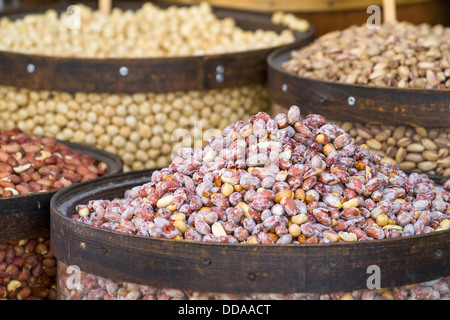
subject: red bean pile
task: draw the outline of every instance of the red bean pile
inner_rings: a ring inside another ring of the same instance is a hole
[[[450,218],[450,181],[439,187],[427,175],[416,173],[406,174],[395,165],[373,153],[364,145],[356,145],[350,135],[320,115],[314,114],[301,118],[299,107],[293,105],[286,114],[279,114],[274,118],[263,112],[250,117],[247,122],[239,121],[228,126],[220,135],[209,139],[202,150],[181,149],[168,167],[154,172],[149,182],[126,191],[123,199],[92,200],[85,204],[79,204],[71,217],[80,222],[125,233],[168,239],[184,239],[207,242],[279,244],[327,243],[342,241],[360,241],[402,237],[449,229]],[[83,278],[92,290],[71,291],[61,290],[63,297],[70,299],[164,299],[204,298],[203,293],[169,289],[162,289],[110,281],[88,274]],[[441,278],[427,283],[400,287],[392,290],[361,290],[326,294],[252,295],[243,298],[322,299],[431,299],[449,298],[448,279]],[[238,297],[234,295],[217,294],[210,298]]]
[[[79,205],[72,218],[85,223],[126,233],[171,239],[186,239],[205,242],[282,244],[291,243],[326,243],[338,241],[372,240],[421,234],[449,228],[450,208],[449,181],[442,187],[438,186],[426,175],[417,173],[407,174],[362,146],[356,145],[350,135],[320,115],[314,114],[301,118],[299,108],[293,105],[287,114],[279,114],[274,118],[263,112],[250,117],[247,122],[239,121],[228,126],[221,135],[209,139],[202,151],[182,148],[169,166],[153,173],[151,181],[128,191],[123,199],[89,201],[86,205]]]

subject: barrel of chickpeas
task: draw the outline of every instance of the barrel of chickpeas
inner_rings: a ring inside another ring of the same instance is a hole
[[[120,156],[124,162],[124,171],[161,167],[168,164],[171,159],[171,151],[178,145],[189,145],[202,140],[202,133],[211,128],[222,129],[231,122],[245,119],[259,108],[270,108],[266,85],[266,56],[273,49],[287,44],[309,42],[313,39],[314,29],[307,21],[299,19],[294,29],[272,22],[272,15],[214,8],[206,3],[189,6],[173,6],[145,3],[138,7],[131,4],[114,2],[115,6],[108,15],[85,5],[77,5],[66,8],[50,9],[43,13],[29,13],[21,17],[3,17],[0,21],[0,107],[1,113],[0,128],[20,127],[23,131],[97,147]],[[193,139],[182,139],[187,131]],[[200,134],[192,134],[195,128]]]

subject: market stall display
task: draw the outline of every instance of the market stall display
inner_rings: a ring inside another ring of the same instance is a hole
[[[383,270],[383,284],[390,288],[385,295],[397,299],[437,299],[447,297],[449,292],[447,279],[449,273],[446,245],[449,239],[449,182],[438,185],[425,174],[413,173],[408,175],[364,146],[357,145],[350,135],[321,115],[315,114],[302,117],[298,106],[291,106],[287,114],[279,114],[273,118],[262,112],[227,126],[221,135],[209,139],[203,149],[183,148],[169,166],[156,171],[131,173],[92,182],[90,188],[75,186],[58,193],[52,200],[52,237],[58,240],[51,247],[61,266],[58,282],[61,299],[220,298],[232,293],[235,298],[262,298],[279,297],[295,299],[339,298],[348,297],[369,299],[380,298],[382,291],[367,290],[367,267],[374,264]],[[70,280],[74,266],[78,268],[79,286],[75,288]]]
[[[59,190],[70,185],[114,174],[121,171],[122,161],[117,156],[91,147],[23,133],[20,129],[0,130],[0,165],[1,169],[0,188],[0,282],[0,298],[24,300],[29,299],[56,299],[56,260],[50,248],[50,198]]]
[[[382,0],[383,23],[379,25],[359,24],[313,36],[318,29],[294,10],[284,11],[278,6],[298,6],[297,2],[262,2],[258,10],[246,10],[255,3],[230,2],[230,7],[213,6],[222,0],[194,4],[100,0],[71,5],[49,1],[37,11],[35,5],[0,12],[0,300],[164,300],[168,299],[399,300],[450,300],[449,244],[450,236],[450,26],[397,20],[396,0]],[[304,3],[300,5],[321,7],[324,14],[366,5],[344,2],[330,10],[330,2]],[[409,4],[399,0],[403,10]]]
[[[448,40],[450,33],[450,28],[441,25],[431,26],[426,24],[416,25],[405,22],[383,24],[380,29],[370,29],[365,25],[352,27],[344,30],[327,33],[308,46],[274,52],[268,59],[269,67],[269,85],[270,95],[274,104],[274,113],[279,112],[279,106],[291,102],[301,105],[305,113],[318,112],[335,121],[355,138],[359,144],[366,144],[381,156],[386,156],[397,163],[402,170],[423,172],[446,177],[450,176],[449,138],[450,96],[450,49]]]
[[[287,12],[296,17],[305,19],[314,25],[316,30],[316,36],[320,36],[332,31],[345,29],[353,25],[361,24],[367,21],[373,14],[373,6],[379,7],[384,15],[386,0],[340,0],[336,1],[322,0],[306,0],[302,1],[288,0],[249,0],[245,1],[231,0],[207,0],[207,2],[214,6],[270,13],[280,11]],[[448,18],[447,14],[450,10],[450,3],[445,0],[397,0],[387,2],[395,5],[395,9],[393,13],[401,21],[405,20],[415,23],[426,23],[433,24],[448,23]],[[192,0],[159,0],[158,2],[165,3],[192,4]]]
[[[42,14],[28,14],[21,19],[12,20],[5,17],[1,19],[0,64],[0,107],[1,112],[0,128],[18,127],[27,132],[52,136],[64,140],[95,146],[118,155],[124,160],[124,171],[161,167],[170,163],[172,149],[180,137],[172,137],[173,131],[179,127],[192,133],[195,122],[204,131],[212,128],[223,129],[228,123],[246,118],[259,108],[268,110],[269,106],[266,84],[266,57],[270,51],[285,44],[309,42],[313,38],[314,28],[310,26],[300,33],[272,23],[270,15],[260,15],[225,9],[214,9],[205,3],[186,7],[167,6],[161,8],[147,2],[134,10],[127,10],[127,4],[123,3],[124,9],[113,7],[109,16],[80,5],[81,28],[68,29],[69,13],[50,10]]]

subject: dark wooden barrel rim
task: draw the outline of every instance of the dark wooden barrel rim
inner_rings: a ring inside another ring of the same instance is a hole
[[[448,128],[450,116],[450,90],[414,89],[405,89],[386,87],[376,87],[364,85],[349,85],[335,82],[307,79],[290,73],[283,69],[281,63],[290,59],[290,52],[301,47],[292,45],[272,51],[267,58],[268,66],[268,84],[270,97],[273,102],[283,107],[289,108],[292,104],[296,104],[300,107],[303,114],[315,113],[324,115],[328,118],[333,120],[392,125],[401,125]]]
[[[48,191],[8,197],[0,197],[0,242],[24,239],[33,239],[50,233],[50,198],[59,190],[50,190]],[[81,144],[63,141],[59,141],[73,149],[80,151],[86,154],[91,154],[94,158],[107,164],[108,168],[107,172],[104,176],[109,176],[122,171],[123,163],[122,159],[116,155],[110,153],[103,150]]]
[[[296,245],[247,245],[207,243],[159,239],[132,235],[91,226],[77,222],[69,218],[77,204],[86,204],[88,200],[122,198],[125,190],[149,182],[153,169],[119,174],[72,186],[58,192],[51,200],[51,247],[57,259],[68,265],[76,265],[83,271],[111,279],[160,287],[226,292],[250,293],[329,292],[367,288],[372,283],[369,278],[373,272],[369,267],[374,266],[379,268],[382,287],[397,286],[427,281],[450,275],[450,230],[403,238],[347,243]]]
[[[120,92],[125,93],[148,92],[167,92],[225,88],[256,84],[264,84],[267,77],[266,59],[268,54],[277,47],[231,53],[199,56],[156,58],[107,58],[103,59],[89,58],[57,57],[0,51],[0,85],[11,86],[39,90],[50,90],[70,92]],[[273,24],[269,15],[261,13],[251,13],[238,10],[214,8],[216,15],[223,18],[227,16],[234,18],[239,26],[247,30],[265,29],[281,32],[282,27]],[[295,32],[296,38],[293,42],[299,45],[312,41],[314,37],[314,27],[305,32]],[[128,5],[123,3],[114,4],[119,7]]]

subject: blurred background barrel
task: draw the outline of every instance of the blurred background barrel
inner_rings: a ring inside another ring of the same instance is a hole
[[[250,10],[271,12],[280,10],[294,13],[298,16],[307,20],[316,27],[316,37],[333,30],[340,30],[355,24],[359,25],[365,23],[370,15],[366,13],[367,6],[376,5],[382,7],[382,0],[309,0],[305,1],[289,0],[249,0],[245,1],[235,0],[208,0],[212,5],[219,6],[237,8],[244,10]],[[424,23],[450,25],[450,18],[447,12],[450,12],[450,1],[446,0],[396,0],[398,21],[408,21],[415,24]],[[171,2],[189,4],[200,2],[196,0],[172,0]]]

